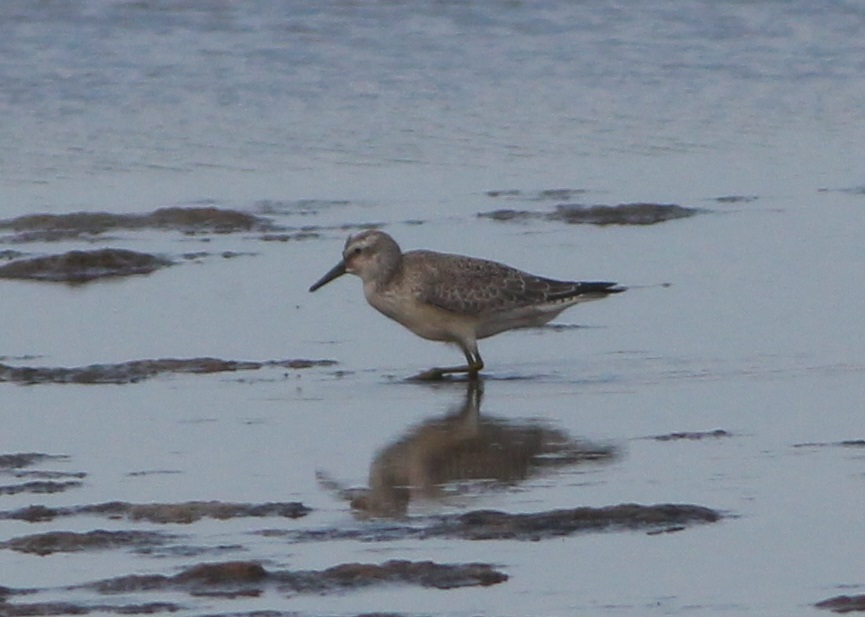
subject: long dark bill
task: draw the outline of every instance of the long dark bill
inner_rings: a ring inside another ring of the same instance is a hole
[[[344,261],[341,261],[330,270],[320,279],[309,288],[309,292],[313,292],[342,275],[346,273],[346,267]]]

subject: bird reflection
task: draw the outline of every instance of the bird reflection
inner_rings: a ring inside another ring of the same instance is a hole
[[[511,487],[549,468],[567,466],[589,461],[602,461],[614,459],[615,448],[573,439],[565,433],[536,421],[519,421],[480,415],[483,381],[468,379],[465,399],[446,416],[425,421],[381,450],[371,463],[368,488],[347,490],[340,488],[336,482],[319,474],[320,483],[350,501],[353,509],[359,516],[378,517],[400,517],[405,515],[411,502],[418,500],[441,500],[467,489],[482,487],[486,489]]]

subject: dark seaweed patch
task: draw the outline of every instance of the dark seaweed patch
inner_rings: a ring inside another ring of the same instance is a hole
[[[482,218],[486,218],[501,222],[520,221],[534,219],[546,219],[547,215],[544,213],[522,210],[508,209],[499,209],[494,211],[478,213],[478,217]]]
[[[838,192],[853,195],[865,195],[865,186],[852,186],[850,187],[834,188],[826,187],[818,188],[818,192]]]
[[[11,382],[29,385],[50,383],[55,384],[125,384],[134,383],[163,374],[208,374],[226,372],[257,370],[267,367],[280,367],[290,369],[301,369],[319,366],[330,366],[337,363],[331,360],[292,359],[265,361],[233,361],[214,358],[192,358],[190,359],[169,359],[137,360],[114,364],[98,364],[81,367],[35,367],[0,365],[0,382]]]
[[[312,510],[298,502],[273,502],[260,504],[238,503],[215,501],[194,501],[175,503],[134,504],[127,502],[114,501],[96,504],[68,507],[49,507],[41,505],[35,505],[12,511],[0,512],[0,519],[24,520],[30,522],[43,522],[62,517],[85,515],[104,516],[111,519],[125,518],[132,521],[144,521],[163,524],[189,524],[204,518],[223,520],[246,517],[270,517],[299,518],[307,515]]]
[[[82,485],[81,479],[87,476],[82,472],[66,472],[46,470],[24,470],[41,462],[52,460],[68,460],[69,456],[38,453],[16,453],[0,455],[0,474],[30,480],[16,484],[0,485],[0,495],[14,495],[26,493],[33,494],[49,494],[62,492]]]
[[[499,198],[516,199],[526,201],[567,201],[573,199],[579,195],[585,194],[587,190],[583,189],[559,188],[545,189],[533,192],[524,192],[516,189],[494,190],[487,191],[485,194],[489,197],[498,199]]]
[[[303,240],[313,239],[317,239],[321,237],[321,234],[317,231],[295,231],[293,232],[271,233],[265,233],[260,236],[260,240],[267,242],[283,242]]]
[[[581,532],[613,530],[618,529],[657,531],[672,528],[677,530],[686,525],[717,522],[722,516],[716,511],[702,506],[675,504],[644,505],[636,504],[623,504],[598,508],[584,507],[526,514],[512,514],[489,510],[470,512],[439,523],[437,534],[473,540],[508,539],[532,540],[569,535]]]
[[[469,540],[507,540],[536,541],[584,533],[593,533],[624,530],[638,530],[653,534],[669,531],[678,531],[690,526],[721,521],[722,514],[716,510],[702,506],[687,504],[620,504],[606,507],[581,507],[530,513],[509,513],[491,510],[477,510],[458,515],[444,515],[421,519],[413,519],[409,525],[399,522],[380,523],[349,529],[294,530],[269,530],[258,532],[263,535],[281,537],[294,542],[353,540],[368,542],[396,541],[410,539],[455,538]]]
[[[0,221],[0,230],[10,230],[11,234],[0,237],[0,242],[11,243],[46,242],[72,240],[94,241],[105,240],[107,232],[136,231],[151,229],[162,231],[176,231],[188,236],[252,232],[262,241],[290,241],[317,238],[325,231],[341,231],[360,230],[383,226],[381,223],[344,224],[328,226],[313,225],[287,226],[277,224],[270,218],[247,212],[210,206],[160,208],[150,213],[136,214],[121,214],[106,212],[78,212],[63,214],[34,214]],[[256,204],[257,211],[266,214],[311,214],[323,207],[344,205],[349,202],[331,202],[310,200],[295,202],[260,202]],[[21,253],[6,250],[0,257],[10,259],[21,257]]]
[[[62,482],[44,480],[42,481],[34,481],[11,485],[6,485],[0,486],[0,495],[13,495],[22,493],[39,494],[49,494],[63,492],[71,488],[76,488],[81,486],[83,482],[73,480]]]
[[[723,429],[714,429],[716,430],[706,431],[676,432],[652,436],[648,438],[658,441],[678,441],[685,440],[694,441],[719,438],[732,437],[731,433]]]
[[[9,229],[16,234],[4,240],[14,242],[51,241],[81,238],[91,238],[113,230],[137,230],[146,229],[173,230],[188,234],[214,233],[224,234],[242,231],[265,230],[273,227],[270,219],[235,210],[212,207],[165,207],[146,214],[120,214],[105,212],[79,212],[64,214],[34,214],[0,221],[0,229]]]
[[[518,197],[522,196],[522,191],[515,189],[503,189],[499,190],[490,190],[485,193],[488,197],[494,198],[509,197]]]
[[[853,439],[849,440],[845,440],[834,442],[806,442],[794,444],[792,447],[797,448],[814,448],[821,447],[819,448],[831,447],[854,448],[865,448],[865,439]]]
[[[17,471],[12,474],[17,478],[38,478],[44,480],[55,480],[63,478],[72,478],[81,479],[87,476],[87,474],[83,472],[71,472],[49,471],[33,470],[31,471]]]
[[[47,460],[67,460],[70,458],[65,455],[53,455],[41,453],[18,453],[14,454],[6,454],[0,455],[0,471],[7,469],[18,469],[31,466],[37,463]]]
[[[70,615],[87,615],[93,613],[127,615],[146,615],[167,612],[172,613],[184,608],[174,603],[158,602],[123,605],[87,605],[68,602],[20,603],[12,604],[5,604],[0,599],[0,614],[4,617],[44,617]]]
[[[639,203],[625,203],[614,205],[560,204],[551,212],[505,209],[479,213],[478,217],[501,221],[514,221],[537,220],[557,221],[569,224],[588,224],[600,226],[615,225],[650,225],[671,220],[689,217],[705,210],[673,204]]]
[[[195,252],[190,252],[184,253],[180,256],[185,260],[198,262],[206,258],[217,256],[226,259],[231,259],[241,257],[255,256],[257,253],[248,252],[224,251],[215,254],[204,251],[197,251]]]
[[[676,219],[688,217],[698,213],[698,209],[671,204],[637,203],[629,203],[612,206],[604,205],[587,206],[576,204],[565,204],[557,206],[552,218],[571,224],[616,225],[649,225]]]
[[[865,595],[842,595],[824,600],[814,604],[818,608],[830,610],[837,613],[860,612],[865,612]]]
[[[760,199],[756,196],[752,195],[727,195],[725,196],[721,196],[714,199],[717,203],[726,204],[745,203],[749,203]]]
[[[150,274],[156,270],[173,264],[169,260],[149,254],[121,249],[106,248],[92,251],[73,250],[64,254],[21,259],[0,266],[0,278],[72,283],[83,283],[102,278]]]
[[[348,563],[317,571],[271,571],[254,561],[238,561],[199,564],[186,568],[174,576],[156,575],[130,575],[96,582],[77,587],[91,589],[103,594],[114,594],[147,591],[182,591],[196,596],[239,597],[258,596],[270,588],[286,594],[339,592],[387,584],[410,584],[440,589],[450,589],[469,586],[488,586],[506,581],[508,576],[488,564],[441,564],[428,561],[416,562],[401,560],[392,560],[379,564]]]
[[[59,531],[35,534],[13,538],[5,542],[0,543],[0,547],[23,553],[28,553],[43,556],[59,552],[73,552],[130,547],[137,549],[144,549],[163,544],[176,536],[156,532],[134,531],[117,531],[96,530],[84,533]]]
[[[181,474],[182,471],[175,469],[154,469],[152,470],[145,470],[129,472],[125,474],[128,477],[140,477],[158,475],[168,475]]]

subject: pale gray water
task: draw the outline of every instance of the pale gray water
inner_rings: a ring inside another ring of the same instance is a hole
[[[0,549],[0,587],[44,589],[14,602],[69,601],[90,605],[177,601],[189,615],[275,610],[310,615],[351,615],[376,611],[423,615],[811,615],[817,600],[865,591],[862,543],[863,449],[836,443],[864,439],[865,324],[863,170],[865,155],[865,9],[852,2],[434,3],[12,2],[0,5],[0,219],[36,212],[146,212],[165,206],[200,204],[264,213],[283,226],[323,226],[315,240],[264,243],[255,233],[196,236],[152,230],[113,233],[94,242],[6,243],[1,247],[36,255],[110,245],[171,256],[206,250],[211,256],[141,277],[82,286],[0,281],[0,362],[11,365],[74,366],[141,359],[209,356],[237,360],[332,358],[338,367],[159,377],[136,385],[0,385],[0,454],[40,452],[70,456],[35,468],[87,473],[81,487],[55,494],[0,494],[0,510],[105,502],[301,501],[315,510],[303,519],[243,519],[168,526],[191,546],[214,549],[194,556],[110,550],[35,556]],[[576,437],[616,445],[623,454],[610,464],[552,470],[507,490],[482,490],[410,506],[412,516],[488,508],[519,512],[625,503],[694,503],[731,514],[720,523],[659,535],[631,532],[580,535],[536,542],[445,540],[291,542],[251,531],[358,527],[347,504],[317,484],[316,470],[354,487],[364,486],[376,452],[461,402],[463,383],[433,388],[400,383],[398,378],[459,359],[458,351],[413,337],[366,306],[357,280],[340,280],[310,296],[306,288],[337,260],[346,232],[327,226],[381,223],[407,248],[423,247],[495,258],[550,277],[615,279],[636,289],[565,313],[558,321],[588,328],[517,332],[480,343],[488,374],[481,414],[516,422],[542,422]],[[401,559],[493,563],[511,578],[498,586],[445,591],[395,586],[335,594],[226,599],[143,593],[114,597],[59,588],[124,574],[173,574],[192,563],[235,559],[259,560],[270,569],[322,569],[344,562]],[[572,226],[550,221],[496,222],[475,215],[500,208],[547,212],[560,202],[535,200],[541,190],[582,189],[572,200],[588,203],[661,202],[707,208],[711,213],[647,227]],[[0,540],[52,530],[158,529],[164,526],[79,516],[40,524],[0,520]],[[661,442],[642,437],[720,428],[731,437]],[[493,198],[486,191],[510,189],[522,194]],[[716,198],[733,195],[757,198],[722,204]]]

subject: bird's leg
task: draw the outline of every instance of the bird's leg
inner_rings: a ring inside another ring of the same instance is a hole
[[[478,377],[479,372],[483,369],[484,365],[483,361],[479,353],[476,343],[469,348],[464,350],[468,365],[468,373],[470,378],[475,379]]]
[[[437,367],[426,370],[411,378],[412,380],[425,381],[436,381],[441,380],[447,375],[467,372],[469,379],[477,379],[479,371],[485,366],[475,343],[470,346],[462,346],[467,362],[466,366],[441,367]]]

